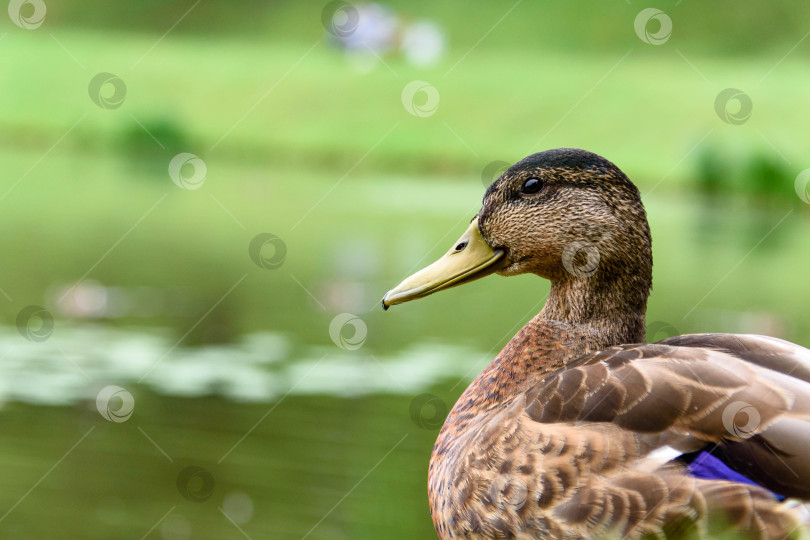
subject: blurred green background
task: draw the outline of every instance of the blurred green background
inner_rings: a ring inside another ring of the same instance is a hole
[[[494,170],[542,149],[573,145],[602,154],[621,167],[643,192],[654,238],[655,285],[648,312],[650,341],[676,333],[717,331],[764,333],[810,345],[807,270],[810,259],[810,216],[806,178],[810,41],[807,37],[810,7],[789,2],[662,2],[656,5],[672,22],[671,36],[658,18],[633,27],[645,5],[634,2],[392,2],[382,5],[308,2],[99,2],[12,2],[0,25],[0,150],[5,173],[0,190],[2,270],[0,274],[0,423],[0,537],[147,538],[433,539],[425,489],[429,453],[444,415],[470,380],[541,306],[549,285],[534,276],[488,279],[383,313],[378,299],[405,275],[443,254],[474,214]],[[181,152],[198,157],[173,173],[198,182],[186,190],[171,180],[170,161]],[[403,101],[403,89],[415,79],[434,86],[438,107],[425,92]],[[717,96],[727,88],[739,89],[746,97],[716,107]]]

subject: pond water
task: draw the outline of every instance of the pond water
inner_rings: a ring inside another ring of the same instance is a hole
[[[425,479],[429,450],[450,405],[441,388],[461,390],[470,375],[470,359],[483,360],[482,354],[461,346],[425,342],[388,355],[323,346],[299,347],[290,336],[268,333],[246,335],[235,344],[187,348],[176,347],[171,330],[114,328],[98,325],[63,325],[47,341],[25,341],[16,329],[0,328],[0,396],[4,429],[0,452],[0,472],[4,477],[0,521],[5,537],[34,538],[59,536],[90,538],[212,538],[239,537],[241,527],[253,538],[425,538],[433,530],[426,510]]]

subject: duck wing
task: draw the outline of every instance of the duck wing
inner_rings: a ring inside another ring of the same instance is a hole
[[[640,435],[654,448],[655,440],[672,443],[676,449],[693,450],[710,445],[713,454],[722,456],[734,469],[755,482],[783,496],[810,499],[810,351],[794,344],[773,338],[749,335],[706,334],[681,336],[653,344],[619,346],[577,359],[577,366],[552,374],[529,391],[526,411],[530,418],[540,423],[608,422]]]
[[[593,538],[604,533],[625,537],[699,538],[730,531],[739,538],[780,538],[807,535],[803,516],[773,494],[810,501],[810,350],[773,338],[745,335],[707,334],[675,337],[656,343],[618,346],[583,356],[545,377],[498,414],[485,418],[466,445],[469,451],[456,465],[457,497],[453,502],[455,521],[468,521],[471,538]],[[676,459],[679,455],[709,449],[737,472],[758,484],[695,478]]]

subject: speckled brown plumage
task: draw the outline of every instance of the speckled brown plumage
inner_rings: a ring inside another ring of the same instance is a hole
[[[800,506],[780,502],[765,488],[734,482],[691,478],[682,466],[656,451],[664,448],[686,453],[710,447],[735,469],[771,491],[806,502],[810,497],[810,350],[774,338],[715,334],[683,336],[644,345],[644,315],[651,282],[652,261],[649,229],[638,191],[619,169],[605,159],[585,151],[564,149],[536,154],[514,165],[487,190],[479,217],[480,232],[490,246],[507,252],[502,276],[532,272],[553,282],[545,308],[525,326],[463,393],[449,415],[434,448],[429,469],[429,498],[432,517],[440,539],[637,538],[807,538]],[[752,406],[760,420],[741,433],[723,414],[737,402]],[[571,257],[571,244],[598,252],[598,266],[578,272],[588,262]],[[521,185],[531,177],[542,179],[543,187],[537,194],[521,194]]]

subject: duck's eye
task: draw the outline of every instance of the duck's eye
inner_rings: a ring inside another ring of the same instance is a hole
[[[523,184],[521,188],[521,193],[526,194],[534,194],[540,191],[543,187],[543,183],[540,179],[536,178],[528,178]]]

